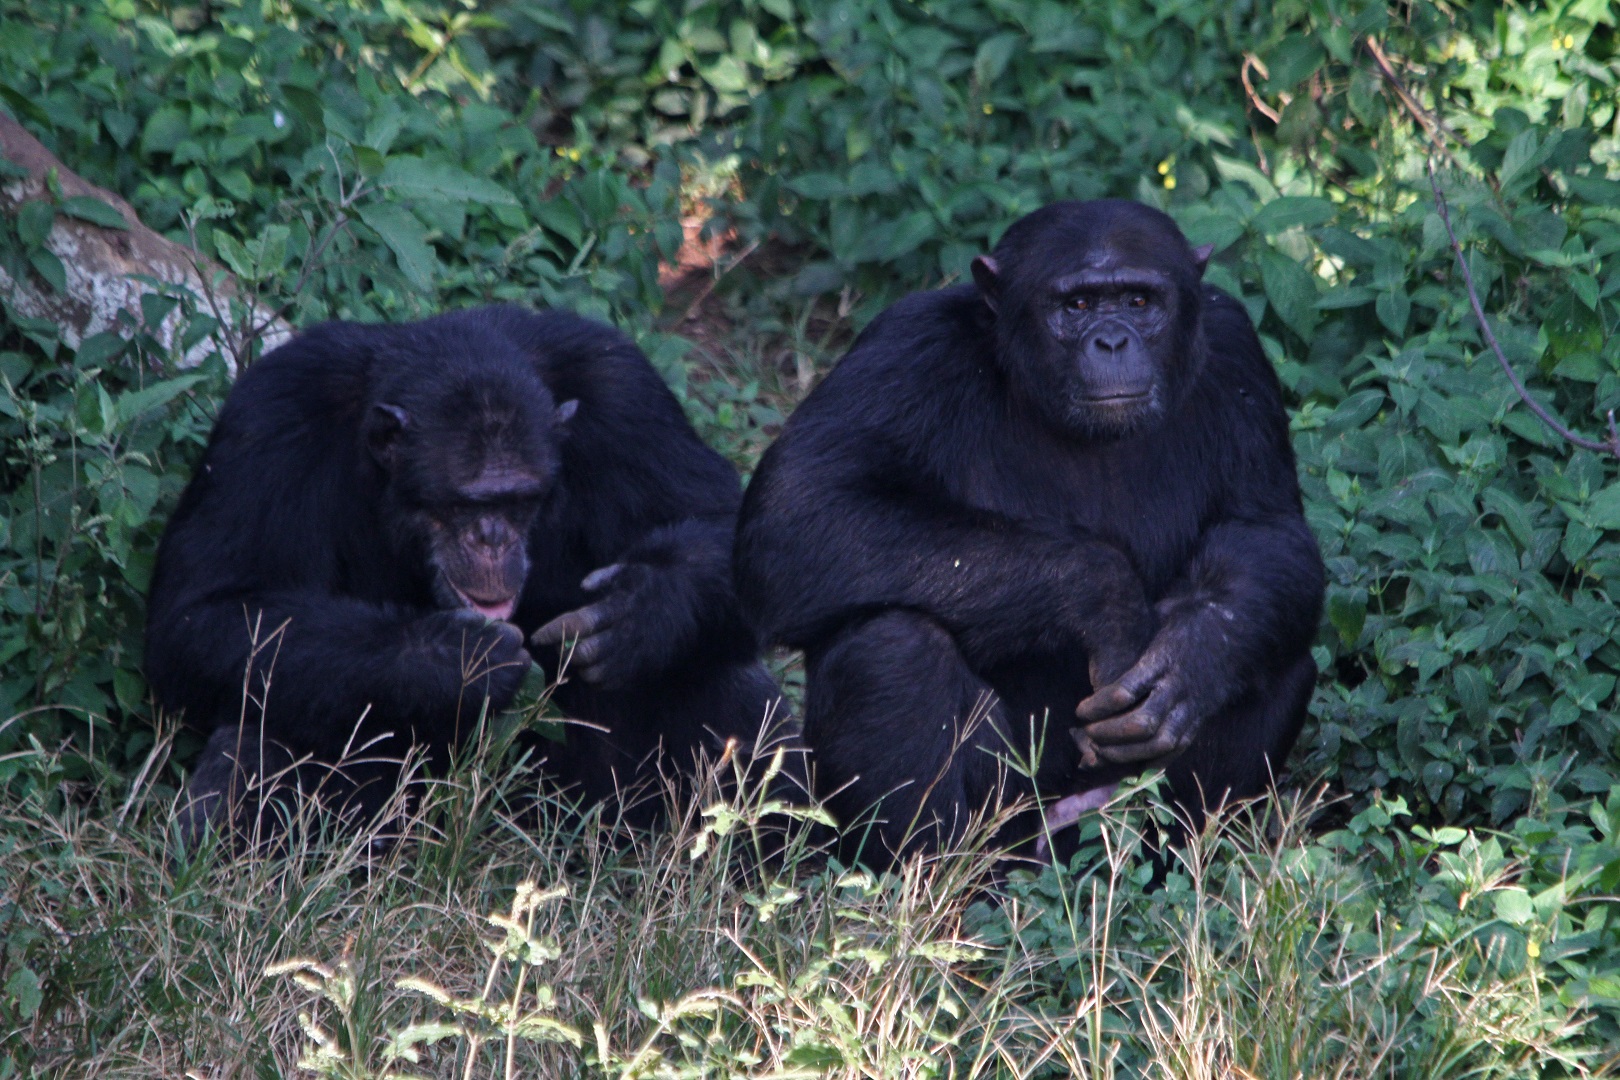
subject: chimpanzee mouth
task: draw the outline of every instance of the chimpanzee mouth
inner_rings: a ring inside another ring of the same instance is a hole
[[[1146,401],[1151,398],[1151,389],[1147,391],[1084,395],[1080,397],[1080,401],[1087,404],[1108,405],[1129,404]]]
[[[516,596],[489,603],[480,602],[458,588],[451,586],[457,597],[466,608],[476,611],[490,619],[500,621],[509,621],[515,610],[517,601]]]

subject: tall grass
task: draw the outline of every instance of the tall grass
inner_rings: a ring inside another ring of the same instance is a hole
[[[7,763],[39,781],[0,809],[1,977],[37,974],[41,999],[0,1042],[0,1075],[232,1077],[797,1076],[1361,1077],[1532,1076],[1556,1063],[1583,1073],[1578,1020],[1548,995],[1537,965],[1504,963],[1487,921],[1441,941],[1401,919],[1422,908],[1423,879],[1375,882],[1356,861],[1306,833],[1321,802],[1296,794],[1224,815],[1157,866],[1143,846],[1156,840],[1166,812],[1138,790],[1082,826],[1084,850],[1070,868],[1009,865],[974,836],[964,850],[911,862],[883,877],[838,866],[816,847],[806,811],[765,799],[759,776],[731,785],[737,762],[717,762],[697,798],[674,801],[667,826],[648,833],[621,828],[605,813],[571,814],[537,796],[532,774],[500,764],[501,746],[489,746],[374,823],[338,826],[312,813],[273,856],[182,849],[174,793],[156,785],[162,740],[150,768],[124,786],[68,791],[54,755],[39,746]]]

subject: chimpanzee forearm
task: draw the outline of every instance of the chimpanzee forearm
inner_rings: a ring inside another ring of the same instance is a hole
[[[330,762],[358,749],[370,738],[388,731],[432,744],[454,743],[470,732],[488,694],[493,709],[507,705],[528,670],[517,632],[456,611],[423,613],[328,595],[286,593],[192,603],[181,607],[165,625],[152,627],[150,678],[159,701],[187,701],[194,712],[206,700],[208,716],[188,716],[189,721],[205,728],[242,720],[293,749]],[[335,718],[322,726],[311,725],[313,717]]]
[[[639,604],[638,628],[645,655],[639,660],[643,670],[661,672],[683,659],[722,650],[743,661],[753,656],[755,646],[754,635],[742,616],[733,586],[731,555],[736,517],[733,516],[693,518],[654,528],[617,560],[622,563],[641,564],[653,570],[646,593]]]
[[[982,664],[1040,649],[1078,646],[1090,654],[1119,654],[1128,665],[1148,642],[1154,619],[1135,569],[1120,550],[1101,540],[1046,535],[1024,523],[964,509],[957,514],[837,497],[801,501],[815,505],[816,515],[796,514],[744,529],[738,548],[739,588],[772,638],[803,648],[862,614],[890,608],[910,609],[930,616],[953,634],[971,663]]]
[[[1323,568],[1316,544],[1302,518],[1289,517],[1265,521],[1228,521],[1208,529],[1181,579],[1158,604],[1162,635],[1178,637],[1207,658],[1209,672],[1226,672],[1226,697],[1246,689],[1231,673],[1263,674],[1289,665],[1312,638],[1320,613],[1324,585]]]

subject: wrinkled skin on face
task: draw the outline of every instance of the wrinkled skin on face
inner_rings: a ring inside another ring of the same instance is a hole
[[[973,262],[973,276],[983,298],[996,313],[1001,356],[1017,358],[1018,369],[1009,372],[1012,385],[1058,429],[1088,439],[1117,439],[1159,423],[1195,375],[1198,356],[1199,282],[1211,249],[1191,249],[1173,225],[1135,210],[1114,213],[1109,203],[1099,203],[1096,212],[1083,216],[1036,213],[1014,225],[992,255],[981,256]]]
[[[578,403],[570,401],[555,407],[542,387],[535,397],[539,404],[502,402],[470,393],[454,400],[424,403],[416,410],[388,401],[377,403],[368,415],[364,432],[373,460],[388,478],[390,514],[401,542],[418,546],[423,552],[434,600],[441,608],[466,610],[503,623],[512,619],[529,569],[527,542],[531,528],[556,480],[559,444]]]

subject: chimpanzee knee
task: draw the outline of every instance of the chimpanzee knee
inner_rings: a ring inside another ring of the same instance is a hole
[[[1007,726],[1003,710],[990,686],[969,669],[950,634],[928,617],[905,611],[890,611],[853,624],[832,637],[826,647],[808,652],[805,742],[813,748],[813,787],[824,794],[833,812],[868,862],[879,864],[916,847],[937,848],[959,838],[975,813],[994,800],[1004,783]]]

